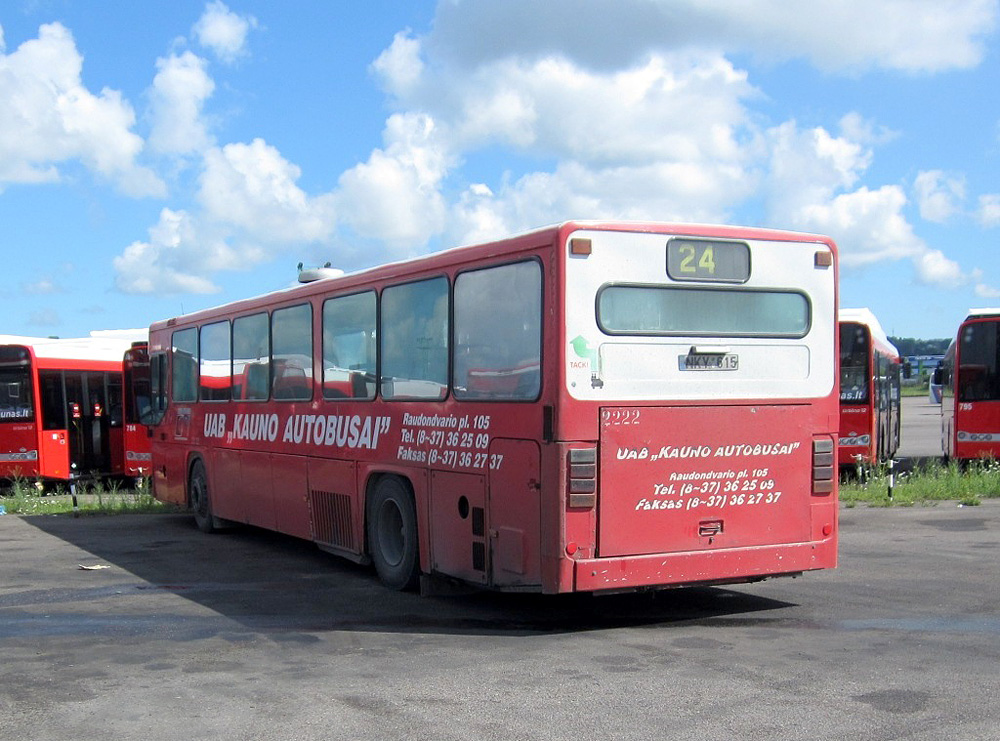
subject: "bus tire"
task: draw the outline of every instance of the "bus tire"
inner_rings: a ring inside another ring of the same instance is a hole
[[[414,588],[419,578],[418,534],[414,497],[408,485],[400,478],[393,476],[384,476],[378,480],[371,493],[368,504],[367,533],[370,555],[380,580],[388,587],[397,590],[405,590]]]
[[[203,462],[199,459],[194,462],[191,469],[188,488],[189,502],[197,526],[203,533],[213,533],[216,529],[211,504],[207,475]]]

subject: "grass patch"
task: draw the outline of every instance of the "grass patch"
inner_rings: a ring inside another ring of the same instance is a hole
[[[15,479],[3,490],[0,502],[8,514],[31,515],[45,515],[64,514],[76,512],[82,515],[97,515],[142,514],[176,512],[176,507],[160,502],[153,497],[148,477],[142,478],[133,486],[127,486],[115,480],[78,482],[76,486],[77,510],[73,505],[73,498],[68,485],[59,485],[54,491],[44,491],[38,482],[25,479]]]
[[[850,507],[862,502],[874,506],[910,506],[941,501],[956,501],[967,506],[979,505],[983,499],[1000,497],[1000,461],[985,460],[970,463],[964,466],[954,462],[945,465],[936,461],[922,465],[909,472],[895,474],[892,500],[888,495],[889,474],[887,468],[883,466],[876,468],[862,481],[855,479],[840,483],[840,500]]]

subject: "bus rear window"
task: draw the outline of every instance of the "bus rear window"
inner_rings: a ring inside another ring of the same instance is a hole
[[[716,337],[777,337],[802,338],[809,332],[811,320],[809,301],[803,293],[791,291],[737,289],[717,289],[662,286],[613,285],[604,287],[599,293],[597,307],[599,325],[606,334],[637,335],[690,335]]]

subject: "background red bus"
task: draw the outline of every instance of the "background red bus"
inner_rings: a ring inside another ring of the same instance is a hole
[[[123,360],[141,350],[131,348],[132,340],[98,335],[94,337],[71,339],[22,338],[19,343],[0,345],[0,478],[9,479],[21,477],[46,481],[68,481],[79,476],[136,476],[143,473],[135,463],[145,458],[145,472],[149,469],[149,443],[146,429],[132,424],[132,432],[127,434],[125,419],[134,415],[123,392]]]
[[[839,347],[840,379],[840,419],[839,464],[841,468],[869,466],[888,461],[894,456],[899,446],[901,417],[901,359],[897,349],[892,345],[875,316],[867,309],[841,309],[839,313],[840,343]]]
[[[190,507],[206,532],[230,521],[279,530],[359,562],[373,561],[381,580],[395,589],[413,586],[420,575],[443,576],[486,588],[556,593],[743,582],[835,566],[837,554],[837,381],[836,247],[829,238],[768,230],[684,225],[575,222],[313,283],[154,324],[150,329],[153,483],[156,498]]]
[[[956,339],[950,344],[935,381],[940,381],[942,386],[942,445],[944,457],[961,461],[982,458],[1000,458],[1000,345],[997,338],[1000,333],[1000,308],[971,309],[959,328]]]

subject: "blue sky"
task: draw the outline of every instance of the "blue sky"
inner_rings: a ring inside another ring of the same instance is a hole
[[[160,319],[285,287],[294,281],[297,262],[354,269],[573,218],[621,218],[759,225],[830,234],[842,248],[841,305],[872,308],[889,334],[926,338],[950,336],[969,306],[1000,306],[1000,0],[816,0],[798,4],[775,0],[446,0],[427,2],[114,2],[109,0],[6,0],[0,7],[0,254],[6,267],[0,286],[0,334],[82,336],[91,330],[140,327]]]

